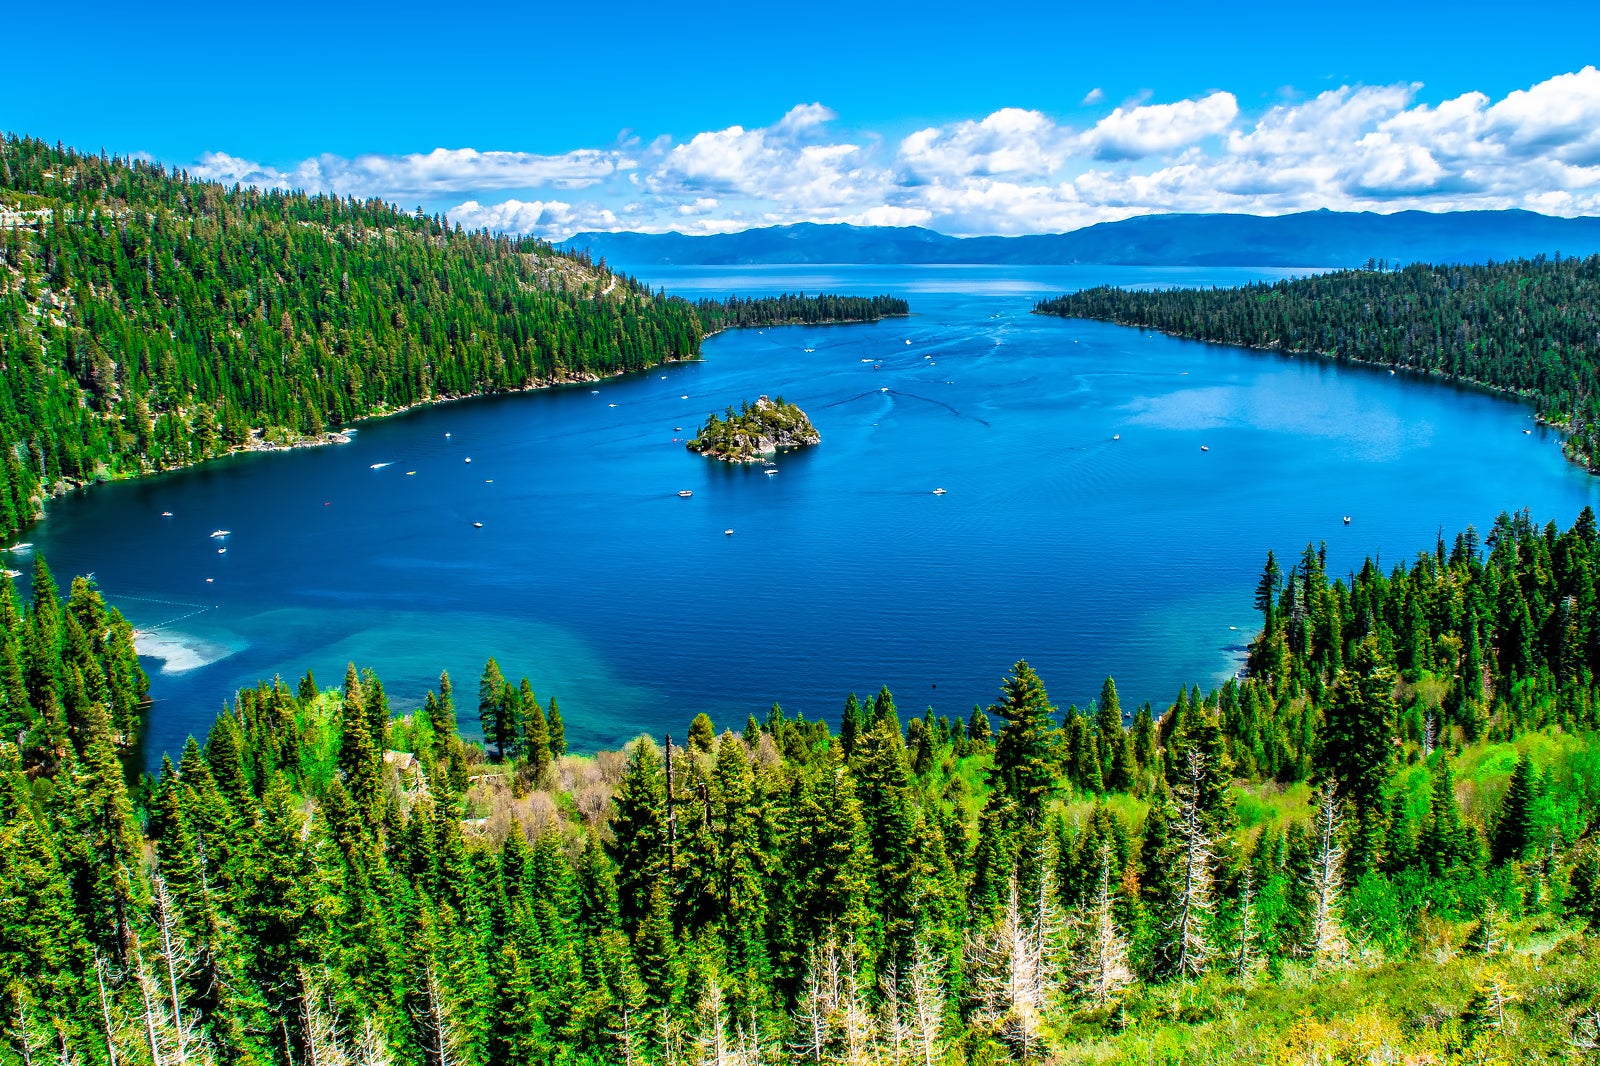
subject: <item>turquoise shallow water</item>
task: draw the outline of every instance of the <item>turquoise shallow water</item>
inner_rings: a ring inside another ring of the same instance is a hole
[[[61,577],[86,571],[145,630],[156,705],[149,735],[151,758],[203,730],[234,688],[274,674],[338,682],[349,659],[378,670],[397,709],[415,705],[445,667],[469,704],[486,655],[561,703],[576,747],[614,744],[642,731],[681,731],[698,710],[735,729],[779,700],[789,712],[835,716],[848,692],[891,686],[903,712],[965,713],[990,698],[1017,657],[1035,663],[1057,703],[1087,702],[1111,673],[1126,702],[1170,700],[1181,683],[1207,686],[1230,674],[1255,625],[1250,592],[1269,547],[1283,558],[1324,539],[1335,574],[1377,551],[1390,563],[1432,547],[1436,536],[1520,507],[1564,525],[1600,498],[1600,481],[1570,466],[1524,405],[1436,383],[1027,314],[1037,297],[1089,284],[1233,283],[1259,271],[940,267],[654,270],[652,280],[688,295],[817,290],[902,294],[916,314],[883,324],[733,332],[708,340],[703,361],[597,385],[453,403],[362,426],[351,445],[237,458],[137,483],[103,486],[51,504],[49,518],[27,533]],[[777,460],[777,475],[704,461],[680,443],[708,413],[762,393],[781,394],[811,414],[823,444]]]

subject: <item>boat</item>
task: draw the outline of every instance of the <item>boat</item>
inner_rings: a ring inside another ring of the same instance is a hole
[[[881,393],[886,393],[889,391],[888,387],[883,387],[879,389]]]
[[[933,495],[940,496],[946,494],[947,490],[942,487],[936,487],[932,492]]]
[[[22,576],[22,571],[6,568],[4,572],[7,578],[14,578]]]
[[[871,358],[864,358],[860,360],[863,363],[871,363],[875,361]]]
[[[1120,434],[1114,434],[1113,439],[1115,441],[1120,441]]]
[[[1531,429],[1527,429],[1525,428],[1522,432],[1526,435],[1531,435]]]
[[[406,476],[413,476],[418,472],[414,470],[406,471]]]
[[[30,550],[33,546],[31,542],[17,542],[5,549],[12,552],[22,552]]]
[[[464,459],[465,463],[469,464],[473,461],[472,460],[470,456]]]
[[[685,400],[689,399],[689,398],[688,394],[681,394],[681,399]]]
[[[766,476],[774,476],[779,472],[775,469],[768,469],[764,471]]]
[[[673,430],[675,433],[678,432],[682,432],[682,427],[674,427]]]
[[[1199,448],[1203,452],[1208,452],[1210,447],[1203,445]]]
[[[812,353],[816,350],[813,348],[804,348],[804,352],[808,354]]]
[[[212,538],[223,538],[230,535],[230,531],[223,529],[219,529],[212,532],[209,536]]]
[[[734,529],[730,527],[724,530],[725,536],[730,536],[734,534]]]
[[[906,339],[904,343],[909,346],[912,342],[910,339]]]
[[[608,406],[611,408],[616,408],[618,405],[615,403],[610,403]]]
[[[681,490],[676,494],[681,498],[687,498],[693,496],[692,490]]]
[[[473,524],[474,528],[482,528],[483,524],[481,521],[475,521]]]
[[[227,550],[226,548],[220,548],[216,550],[218,554],[226,554]]]
[[[1343,517],[1343,524],[1347,525],[1351,524],[1352,518],[1348,514]]]
[[[371,464],[370,465],[370,469],[377,470],[382,469],[392,464],[392,462],[380,462]]]
[[[214,578],[209,577],[205,579],[207,583],[212,583],[214,582]]]
[[[172,517],[173,513],[169,511],[163,511],[161,517]]]

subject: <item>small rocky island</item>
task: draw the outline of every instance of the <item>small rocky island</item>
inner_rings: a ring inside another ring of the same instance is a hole
[[[781,449],[795,448],[820,443],[820,435],[804,412],[794,404],[762,395],[753,404],[745,402],[737,413],[729,406],[723,418],[713,414],[686,447],[692,451],[727,462],[748,463]]]

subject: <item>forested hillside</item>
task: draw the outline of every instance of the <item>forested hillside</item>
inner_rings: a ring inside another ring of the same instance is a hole
[[[732,296],[724,300],[702,299],[695,307],[708,334],[731,328],[797,324],[807,325],[875,322],[885,317],[901,317],[909,314],[909,306],[905,300],[886,295],[871,297],[825,294],[810,296],[784,293],[776,297],[743,298]]]
[[[1600,858],[1593,835],[1600,783],[1596,692],[1600,535],[1588,510],[1565,532],[1510,514],[1385,572],[1371,562],[1349,579],[1330,580],[1313,545],[1291,566],[1267,559],[1256,603],[1264,620],[1245,676],[1209,693],[1180,688],[1170,708],[1123,708],[1109,679],[1094,707],[1057,709],[1029,665],[1017,662],[991,706],[958,716],[901,714],[889,692],[845,702],[839,730],[773,709],[723,731],[702,714],[675,743],[641,737],[623,752],[568,755],[558,708],[488,663],[474,698],[458,699],[445,678],[416,714],[392,721],[381,680],[352,666],[339,690],[273,682],[239,694],[205,739],[129,793],[115,758],[106,709],[119,701],[116,621],[81,583],[64,609],[43,575],[26,610],[4,608],[7,736],[0,744],[0,978],[9,1063],[514,1066],[530,1063],[792,1063],[1518,1061],[1567,1058],[1600,1040]],[[489,753],[458,732],[460,702],[480,716]]]
[[[245,446],[278,446],[318,437],[357,418],[436,399],[633,370],[698,354],[702,330],[693,308],[540,242],[467,231],[386,203],[219,186],[139,160],[107,159],[9,135],[0,154],[0,513],[0,536],[8,536],[35,513],[41,490],[183,465]]]
[[[1362,269],[1229,289],[1177,289],[1137,291],[1100,287],[1040,302],[1036,312],[1154,328],[1185,337],[1354,360],[1437,375],[1528,397],[1536,403],[1540,417],[1565,429],[1567,455],[1593,470],[1600,468],[1600,255],[1563,259],[1559,256],[1495,264],[1458,266],[1413,265],[1397,271]]]

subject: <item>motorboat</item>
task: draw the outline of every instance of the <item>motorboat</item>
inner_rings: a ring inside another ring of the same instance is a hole
[[[734,529],[730,527],[724,530],[725,536],[730,536],[734,534]]]
[[[230,531],[223,529],[219,529],[212,532],[209,536],[212,538],[224,538],[230,535]]]
[[[936,487],[932,492],[933,495],[940,496],[946,494],[947,490],[942,487]]]
[[[164,511],[161,516],[164,517],[169,518],[173,516],[173,513],[169,511]]]
[[[1203,445],[1199,448],[1203,452],[1208,452],[1210,447]]]
[[[480,521],[475,521],[473,524],[474,528],[482,528],[484,524]]]
[[[693,494],[692,490],[681,490],[676,494],[681,498],[690,498]]]

